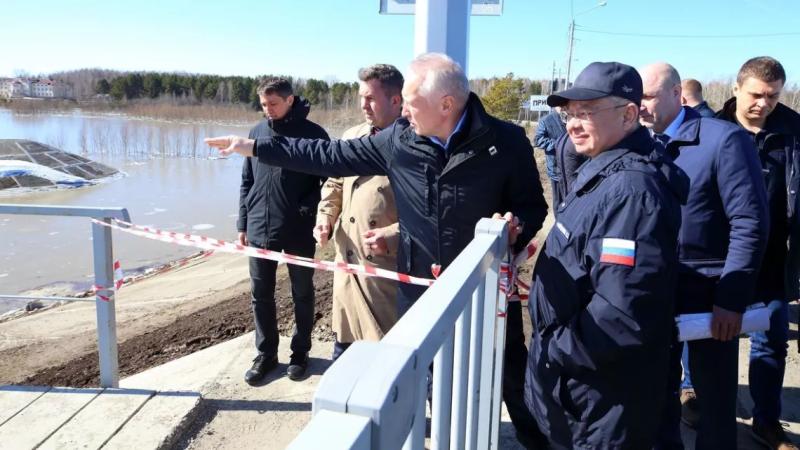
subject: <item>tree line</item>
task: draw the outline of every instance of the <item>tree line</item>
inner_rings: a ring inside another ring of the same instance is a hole
[[[123,72],[100,69],[82,69],[73,71],[50,74],[51,78],[60,80],[72,85],[74,93],[79,100],[95,98],[99,95],[120,103],[141,100],[161,100],[176,104],[242,105],[256,110],[260,108],[258,96],[256,92],[259,82],[268,75],[255,77],[178,73],[146,72]],[[490,113],[505,119],[517,119],[520,104],[529,96],[550,92],[550,82],[517,77],[510,73],[503,77],[483,78],[470,80],[470,89],[481,97]],[[311,78],[307,79],[283,76],[291,82],[296,94],[306,97],[314,106],[331,109],[358,105],[358,82],[329,81]]]
[[[181,98],[200,103],[206,102],[249,105],[256,109],[259,108],[258,86],[261,80],[272,75],[260,77],[202,75],[148,72],[144,73],[125,73],[110,78],[100,78],[95,85],[94,93],[109,96],[116,101],[143,99],[156,99],[164,97]],[[358,83],[335,82],[330,84],[323,80],[311,79],[296,79],[290,76],[281,76],[291,82],[296,94],[304,96],[314,105],[324,104],[334,107],[341,106],[356,97],[358,90]]]

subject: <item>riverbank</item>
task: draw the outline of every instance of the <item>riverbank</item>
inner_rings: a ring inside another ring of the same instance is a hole
[[[22,100],[0,102],[0,108],[5,108],[17,114],[29,115],[78,114],[106,116],[121,116],[134,120],[151,120],[170,123],[189,125],[252,126],[263,117],[263,112],[252,109],[249,105],[235,104],[208,104],[178,100],[149,100],[145,99],[121,102],[60,100]],[[326,129],[334,137],[338,137],[344,129],[363,120],[363,115],[357,105],[330,108],[325,105],[312,105],[309,119]]]
[[[117,331],[119,346],[120,374],[127,376],[230,339],[252,330],[249,293],[249,278],[246,258],[236,255],[220,254],[199,259],[176,270],[143,280],[121,290],[116,299]],[[95,315],[93,303],[67,304],[0,323],[0,384],[37,384],[71,386],[97,386],[98,380]],[[332,276],[331,272],[316,272],[315,279],[317,302],[313,337],[319,340],[331,340],[330,311]],[[276,296],[280,334],[291,335],[294,320],[287,270],[283,265],[279,268]],[[319,258],[331,258],[332,250],[326,249],[317,253]]]

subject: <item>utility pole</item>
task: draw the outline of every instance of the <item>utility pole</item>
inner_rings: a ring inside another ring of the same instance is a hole
[[[574,13],[573,4],[573,0],[570,0],[570,6],[571,18],[568,31],[568,54],[566,74],[565,84],[565,88],[569,88],[570,82],[571,67],[572,63],[575,33],[575,17],[589,12],[606,5],[608,1],[601,0],[593,7],[576,14]]]
[[[570,22],[568,33],[569,44],[568,51],[568,56],[566,72],[565,89],[569,89],[570,80],[571,68],[573,56],[574,40],[574,30],[575,22],[573,17]]]

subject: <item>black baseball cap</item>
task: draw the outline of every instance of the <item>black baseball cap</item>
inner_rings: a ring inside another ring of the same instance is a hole
[[[583,101],[593,100],[609,96],[614,96],[626,99],[640,106],[643,93],[643,83],[640,75],[633,67],[617,62],[593,62],[586,67],[577,77],[571,87],[563,91],[548,96],[547,103],[550,107],[562,106],[572,100]]]

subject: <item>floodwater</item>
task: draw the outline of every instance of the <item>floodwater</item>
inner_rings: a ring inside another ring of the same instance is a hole
[[[0,108],[0,139],[29,139],[48,144],[69,152],[80,154],[123,171],[124,175],[88,187],[47,191],[0,191],[0,204],[17,204],[120,207],[127,207],[133,222],[172,231],[188,232],[229,240],[235,237],[242,158],[237,156],[221,160],[201,141],[204,137],[228,134],[246,134],[250,126],[189,124],[137,119],[116,115],[88,115],[80,113],[20,115]],[[39,293],[54,295],[88,288],[93,282],[91,223],[88,218],[0,215],[0,294],[13,295],[35,289]],[[189,255],[198,250],[140,238],[115,231],[113,235],[114,258],[120,261],[123,271],[127,274]],[[0,299],[0,313],[25,306],[28,301]]]

